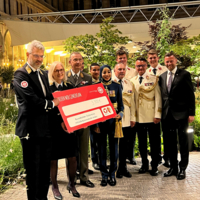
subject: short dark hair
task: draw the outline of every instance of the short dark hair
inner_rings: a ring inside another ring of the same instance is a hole
[[[128,52],[124,51],[126,50],[119,49],[116,53],[116,57],[119,56],[126,54],[126,55],[128,59]]]
[[[137,61],[140,60],[138,61],[143,61],[147,63],[147,60],[143,57],[139,57],[135,60]]]
[[[147,54],[147,55],[151,55],[156,54],[158,57],[158,52],[154,49],[150,49]]]
[[[92,67],[95,66],[99,66],[100,68],[100,65],[96,63],[92,63],[90,66],[90,71]]]
[[[168,52],[170,53],[166,53],[165,56],[166,57],[175,56],[173,57],[177,58],[175,54],[173,53],[175,52]]]

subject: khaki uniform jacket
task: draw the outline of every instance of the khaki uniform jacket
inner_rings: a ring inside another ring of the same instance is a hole
[[[135,69],[128,67],[127,66],[125,77],[126,79],[130,80],[134,77],[138,75],[138,73]],[[112,71],[112,80],[116,79],[115,78],[114,68]]]
[[[159,64],[158,67],[157,71],[156,72],[156,76],[158,76],[158,77],[166,71],[168,70],[166,66],[163,66]],[[149,68],[145,71],[149,74],[155,76],[151,68]]]
[[[124,114],[122,120],[122,127],[129,127],[130,125],[130,121],[136,121],[136,113],[135,102],[134,93],[134,89],[133,85],[128,79],[124,78],[123,83],[122,100],[123,100],[124,108]],[[115,78],[113,81],[117,82],[117,80]]]
[[[139,82],[139,76],[137,76],[131,79],[132,84],[133,83],[135,90],[136,111],[136,122],[143,123],[149,123],[153,122],[154,118],[161,118],[162,105],[160,88],[158,82],[158,77],[149,75],[150,74],[145,73],[143,76],[143,80],[141,84]]]

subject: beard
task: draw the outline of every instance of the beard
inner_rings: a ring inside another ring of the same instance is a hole
[[[42,65],[42,62],[40,61],[33,61],[30,57],[29,63],[32,67],[37,69],[41,67],[40,66]]]

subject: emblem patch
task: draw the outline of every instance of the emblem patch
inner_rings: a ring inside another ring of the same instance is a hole
[[[28,82],[26,81],[22,81],[21,83],[21,87],[26,88],[28,87]]]
[[[145,86],[149,86],[153,85],[153,83],[145,83]]]

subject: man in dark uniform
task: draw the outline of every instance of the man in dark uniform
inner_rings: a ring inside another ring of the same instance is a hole
[[[89,134],[89,127],[82,129],[76,131],[78,147],[79,147],[79,160],[76,162],[79,162],[80,172],[80,183],[88,187],[94,187],[94,184],[89,180],[88,171],[88,154]],[[67,81],[71,83],[75,89],[76,88],[91,85],[92,83],[92,77],[89,75],[81,71],[81,68],[83,61],[82,55],[78,52],[73,52],[70,56],[69,64],[71,65],[72,69],[66,72],[67,77]]]
[[[100,131],[99,126],[98,124],[93,124],[95,125],[90,126],[90,135],[91,153],[91,157],[94,169],[99,170],[100,170],[99,164],[99,160],[98,143]],[[96,63],[92,63],[90,67],[90,73],[92,77],[92,83],[95,84],[100,83],[99,79],[100,71],[100,66]]]
[[[187,132],[188,124],[194,120],[195,110],[195,98],[190,73],[182,69],[178,69],[176,65],[177,63],[177,59],[173,53],[169,53],[165,55],[165,64],[168,70],[160,76],[160,85],[162,97],[162,125],[164,142],[164,146],[168,146],[167,147],[169,151],[170,164],[170,168],[164,175],[164,177],[175,175],[179,181],[180,180],[185,179],[186,173],[185,171],[187,167],[189,160],[189,153]],[[178,151],[177,148],[177,130],[178,132],[178,138],[180,149],[181,160],[182,161],[178,162],[177,155]],[[179,172],[178,165],[179,164],[180,171]]]
[[[42,64],[44,56],[44,46],[38,41],[34,40],[28,45],[27,54],[28,60],[26,64],[21,68],[16,71],[14,75],[14,89],[16,94],[19,110],[18,114],[18,118],[16,126],[16,135],[20,138],[23,151],[23,155],[24,167],[26,171],[26,175],[27,192],[28,200],[47,200],[47,196],[49,185],[50,167],[51,145],[51,137],[49,129],[49,124],[50,112],[54,107],[59,105],[59,100],[52,97],[49,87],[48,79],[47,74],[43,71],[39,69]]]

